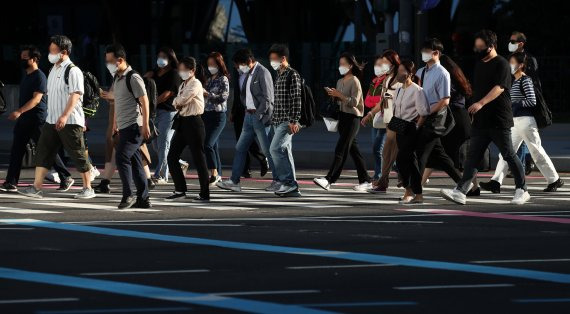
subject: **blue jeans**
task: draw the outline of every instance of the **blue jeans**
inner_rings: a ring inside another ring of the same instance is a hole
[[[526,163],[526,159],[530,153],[527,146],[524,141],[523,142],[519,148],[518,152],[517,150],[517,155],[521,162],[523,166],[523,169],[525,169]]]
[[[275,167],[273,171],[277,176],[279,182],[288,185],[298,186],[296,181],[295,168],[292,152],[292,141],[293,135],[289,133],[289,122],[284,122],[273,126],[274,133],[270,148],[271,155]]]
[[[219,137],[223,130],[226,124],[226,112],[206,111],[202,116],[205,127],[205,138],[204,147],[208,169],[217,169],[218,175],[222,176],[222,165],[219,152],[218,143]]]
[[[139,131],[139,127],[136,123],[120,130],[119,131],[119,142],[116,148],[116,164],[121,180],[123,188],[123,197],[133,196],[132,185],[133,180],[137,190],[136,197],[144,199],[148,198],[149,194],[147,178],[144,169],[140,148],[143,138]]]
[[[381,177],[382,173],[382,153],[386,136],[386,128],[378,129],[372,128],[373,140],[373,146],[372,151],[373,149],[374,163],[374,175],[372,179],[377,180]]]
[[[244,120],[241,134],[235,148],[236,151],[233,162],[231,180],[235,183],[240,183],[240,177],[243,172],[244,167],[249,148],[254,139],[257,138],[258,143],[262,151],[268,159],[269,166],[272,171],[273,180],[278,180],[276,174],[275,168],[270,153],[270,140],[268,135],[270,130],[270,126],[265,126],[254,114],[246,113]]]
[[[174,130],[172,128],[173,119],[176,113],[168,111],[158,108],[155,120],[155,124],[159,134],[157,138],[152,143],[153,147],[157,153],[157,163],[154,176],[158,178],[163,178],[167,181],[169,175],[167,158],[170,147],[171,139],[174,134]]]

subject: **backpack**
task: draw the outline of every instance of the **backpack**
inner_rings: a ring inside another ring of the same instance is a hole
[[[536,104],[533,108],[533,115],[536,121],[538,128],[541,129],[551,125],[552,123],[552,113],[549,108],[541,91],[533,84],[534,91],[536,100]],[[522,93],[525,98],[527,97],[523,87],[523,78],[519,82],[520,89]]]
[[[0,114],[2,114],[6,112],[7,110],[7,105],[6,100],[4,96],[3,89],[4,85],[0,80]]]
[[[139,105],[142,106],[138,98],[135,97],[132,87],[131,82],[132,75],[137,74],[142,77],[149,102],[149,119],[148,123],[150,130],[151,135],[149,139],[144,141],[149,144],[154,138],[158,137],[159,133],[153,121],[156,114],[157,91],[156,86],[154,79],[150,78],[146,78],[142,76],[137,72],[132,70],[127,73],[125,78],[126,85],[128,90]]]
[[[94,117],[97,111],[99,104],[99,96],[100,86],[98,81],[96,77],[91,73],[87,71],[82,71],[84,78],[84,92],[82,105],[84,113],[86,117]],[[69,76],[70,70],[75,66],[72,62],[65,70],[64,74],[64,78],[66,85],[69,85]]]
[[[304,127],[309,127],[313,124],[315,120],[316,108],[316,104],[314,100],[312,92],[309,86],[304,82],[306,81],[301,77],[301,115],[299,120],[299,124]],[[289,89],[292,82],[292,74],[290,74],[287,83],[287,88]],[[291,68],[293,72],[298,74],[298,72]]]

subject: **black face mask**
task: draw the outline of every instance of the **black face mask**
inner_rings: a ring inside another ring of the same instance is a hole
[[[486,49],[479,50],[475,50],[475,54],[479,59],[483,59],[489,55],[490,51],[488,49],[490,48],[484,48]]]
[[[25,70],[29,67],[28,63],[29,59],[25,59],[27,60],[21,60],[21,67]]]

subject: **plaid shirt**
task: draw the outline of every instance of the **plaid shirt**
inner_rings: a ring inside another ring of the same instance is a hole
[[[296,71],[289,66],[282,71],[277,71],[277,77],[275,81],[274,96],[274,111],[272,117],[272,122],[275,126],[284,122],[296,123],[299,121],[301,114],[301,78],[297,71]]]

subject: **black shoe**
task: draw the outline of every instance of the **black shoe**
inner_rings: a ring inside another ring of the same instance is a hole
[[[150,190],[154,190],[154,189],[156,186],[155,182],[151,179],[147,179],[148,189]]]
[[[110,180],[104,179],[102,179],[100,183],[96,186],[93,188],[96,194],[109,194],[110,192]]]
[[[196,196],[198,197],[193,198],[192,202],[199,203],[205,203],[210,202],[210,199],[209,198],[205,198],[200,196]]]
[[[242,177],[245,178],[251,178],[252,176],[250,170],[247,170],[243,172]]]
[[[487,191],[491,191],[491,192],[496,194],[500,193],[501,187],[501,186],[498,181],[492,180],[488,181],[490,182],[483,182],[479,183],[480,188]]]
[[[134,196],[131,196],[127,197],[123,197],[120,204],[118,206],[119,209],[127,209],[132,207],[136,202],[136,197]]]
[[[145,199],[141,198],[137,198],[136,202],[135,203],[132,207],[134,208],[138,208],[147,209],[152,208],[152,203],[151,205],[150,201],[148,197]]]
[[[557,191],[557,189],[563,186],[565,182],[561,179],[559,178],[558,180],[548,185],[547,188],[544,189],[543,192],[553,192]]]
[[[261,177],[264,177],[267,173],[269,169],[269,164],[267,158],[265,160],[261,162],[261,166],[260,164],[261,169],[260,173]]]
[[[524,171],[525,169],[525,175],[529,175],[536,167],[534,163],[531,158],[528,158],[528,155],[527,158],[525,160]]]
[[[17,190],[18,190],[16,186],[7,182],[4,182],[0,187],[0,191],[5,192],[17,192]]]
[[[480,196],[481,192],[481,190],[479,187],[474,190],[473,189],[469,191],[468,192],[466,195],[468,197],[475,197]]]
[[[68,177],[66,178],[61,180],[60,185],[60,187],[56,190],[64,192],[68,191],[75,181],[74,180],[72,177]]]
[[[186,194],[184,192],[182,193],[177,192],[173,192],[173,194],[169,196],[164,199],[166,201],[178,201],[183,200],[186,198]]]

